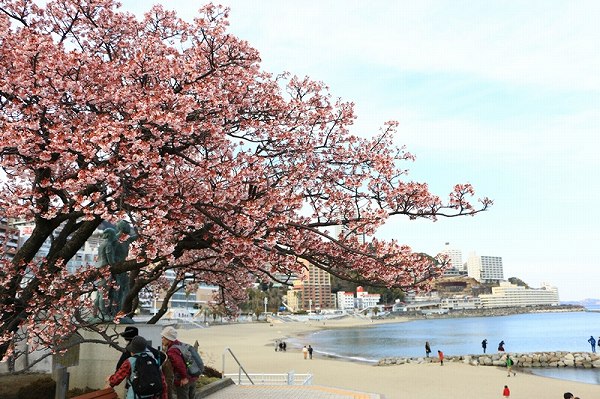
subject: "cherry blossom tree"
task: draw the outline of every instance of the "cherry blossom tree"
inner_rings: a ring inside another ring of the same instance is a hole
[[[0,343],[7,343],[22,331],[44,347],[79,328],[98,328],[85,317],[92,305],[90,294],[97,290],[97,280],[112,273],[131,272],[131,287],[125,311],[130,313],[138,293],[149,285],[169,290],[164,272],[174,270],[177,284],[187,278],[191,284],[204,283],[219,286],[219,303],[230,309],[246,297],[246,288],[257,280],[265,281],[300,272],[306,260],[338,277],[375,286],[424,288],[441,271],[438,263],[400,243],[373,238],[378,227],[399,214],[412,219],[474,215],[487,209],[492,203],[487,197],[476,201],[470,184],[456,184],[446,201],[430,193],[426,184],[410,181],[404,165],[415,157],[394,143],[397,123],[390,122],[368,139],[349,133],[355,117],[352,104],[332,97],[325,84],[287,74],[273,75],[261,70],[259,54],[247,42],[228,33],[227,9],[206,4],[191,23],[156,5],[141,19],[120,10],[114,0],[50,0],[42,7],[32,0],[0,0],[0,134],[0,164],[5,175],[1,182],[0,207],[5,217],[35,221],[33,233],[11,260],[3,256],[0,273]],[[129,260],[106,268],[85,267],[68,274],[65,265],[105,219],[112,222],[127,218],[135,227],[138,235]],[[49,254],[41,259],[35,256],[45,241],[50,240]],[[334,234],[334,226],[344,226],[342,235]],[[366,244],[358,241],[359,234],[370,238]]]

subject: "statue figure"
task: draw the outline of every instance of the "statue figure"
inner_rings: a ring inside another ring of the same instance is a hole
[[[97,267],[101,268],[102,267],[115,264],[115,252],[118,245],[118,241],[115,228],[107,228],[103,231],[102,236],[103,242],[99,245],[98,254]],[[108,288],[105,279],[101,279],[98,286],[98,291],[96,299],[96,310],[100,312],[101,318],[107,317],[110,318],[114,317],[117,313],[113,311],[114,288]],[[107,288],[108,305],[104,297],[104,292]]]
[[[103,267],[108,265],[113,266],[122,263],[128,257],[130,243],[136,239],[137,235],[131,235],[131,227],[127,221],[119,221],[116,226],[116,230],[112,228],[106,228],[102,234],[103,241],[99,247],[97,267]],[[102,292],[107,286],[106,281],[102,280],[99,284],[99,291],[96,300],[96,309],[101,312],[101,317],[114,318],[122,308],[126,297],[129,291],[129,276],[127,272],[116,274],[112,274],[112,280],[119,286],[108,288],[107,294],[108,304],[106,303]]]
[[[115,252],[114,259],[117,264],[126,260],[128,256],[130,244],[132,242],[137,238],[130,225],[127,221],[122,220],[117,223],[116,227],[117,239],[118,243]],[[124,272],[114,276],[119,288],[115,296],[115,302],[118,306],[117,312],[123,309],[125,300],[129,292],[130,287],[129,282],[129,272]]]

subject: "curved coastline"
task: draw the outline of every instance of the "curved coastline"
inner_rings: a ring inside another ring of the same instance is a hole
[[[537,306],[513,308],[503,308],[452,310],[447,313],[434,313],[430,314],[419,312],[396,312],[370,319],[348,315],[329,319],[325,317],[321,319],[299,319],[295,321],[305,324],[307,329],[296,333],[292,336],[282,338],[290,339],[292,344],[299,348],[303,345],[299,343],[306,341],[307,337],[311,335],[315,335],[324,330],[343,329],[350,329],[354,330],[358,329],[371,328],[383,324],[387,324],[402,323],[421,320],[452,319],[474,317],[498,317],[525,314],[550,313],[583,312],[588,311],[585,307],[578,305],[561,305],[557,306]],[[337,354],[326,354],[339,359],[350,359],[350,357]],[[367,362],[372,363],[373,359],[366,359]],[[275,320],[276,323],[280,323],[280,320]],[[461,355],[469,355],[467,352]]]
[[[432,359],[420,355],[420,342],[418,355],[409,349],[407,354],[401,355],[395,350],[396,354],[391,356],[376,349],[368,355],[363,351],[340,350],[334,349],[326,343],[338,339],[352,343],[352,339],[364,341],[376,337],[386,336],[386,328],[380,324],[399,323],[411,321],[426,321],[433,319],[451,319],[474,317],[485,319],[489,317],[534,314],[540,314],[540,316],[531,316],[536,320],[543,322],[552,316],[542,316],[541,314],[556,313],[572,313],[576,315],[586,311],[582,306],[568,306],[484,310],[453,312],[449,314],[432,316],[419,314],[407,315],[403,313],[403,317],[387,317],[368,322],[362,321],[356,325],[346,323],[342,325],[325,322],[313,325],[311,331],[304,331],[290,338],[293,347],[301,348],[303,344],[312,343],[319,354],[338,361],[360,362],[370,365],[382,366],[431,363]],[[556,369],[550,378],[555,378],[597,384],[600,378],[589,372],[588,377],[573,379],[571,373],[567,371],[561,374],[561,369],[596,369],[600,377],[600,357],[578,346],[567,345],[565,349],[546,341],[532,349],[525,341],[519,341],[519,348],[515,347],[509,352],[516,361],[516,367],[527,369]],[[505,358],[498,354],[483,354],[471,352],[472,347],[464,351],[450,350],[445,357],[448,362],[456,362],[474,365],[504,367]],[[321,342],[316,338],[325,330],[347,329],[357,331],[379,326],[384,328],[380,332],[372,334],[358,332],[356,336],[351,333],[345,338],[334,332],[330,337]],[[412,329],[408,336],[417,331]],[[558,320],[564,320],[562,314]],[[532,374],[538,375],[543,374],[534,372]],[[517,339],[513,336],[513,343]],[[381,342],[378,347],[382,349]],[[555,338],[560,340],[560,335]],[[445,323],[439,320],[438,323]]]
[[[555,306],[543,305],[538,306],[518,307],[489,308],[450,310],[446,313],[436,313],[408,312],[393,313],[413,319],[436,319],[451,318],[474,317],[487,317],[506,316],[518,314],[541,313],[581,312],[589,311],[584,306],[578,305],[559,305]]]
[[[183,342],[194,343],[197,339],[205,364],[232,374],[238,374],[238,366],[223,348],[230,348],[248,373],[287,373],[293,370],[299,374],[309,373],[313,375],[313,384],[382,394],[387,399],[428,399],[432,398],[461,399],[468,397],[483,399],[496,399],[505,384],[509,384],[514,397],[559,397],[568,390],[584,398],[600,397],[600,386],[578,382],[573,382],[523,373],[516,378],[507,378],[504,370],[498,367],[475,367],[459,362],[450,362],[442,367],[435,363],[421,364],[409,364],[393,367],[378,367],[373,364],[322,355],[316,352],[313,360],[304,360],[301,352],[296,348],[288,347],[287,352],[276,352],[273,347],[276,339],[296,337],[300,334],[327,329],[368,327],[384,323],[398,323],[412,319],[401,317],[392,319],[368,321],[363,319],[350,319],[314,323],[294,322],[248,323],[211,326],[207,328],[179,330],[179,337]]]

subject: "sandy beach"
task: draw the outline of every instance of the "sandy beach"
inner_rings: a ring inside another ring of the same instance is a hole
[[[323,328],[344,328],[379,323],[358,319],[344,319],[335,321],[303,323],[299,322],[277,323],[256,323],[214,326],[202,329],[180,330],[180,339],[191,344],[198,340],[205,363],[218,370],[222,370],[225,348],[231,349],[248,373],[286,373],[292,370],[300,374],[309,373],[313,375],[313,384],[383,394],[386,399],[427,399],[434,398],[457,399],[472,398],[483,399],[502,398],[503,385],[509,385],[512,399],[550,398],[562,398],[564,392],[569,391],[582,399],[600,398],[600,385],[587,384],[535,376],[519,372],[516,377],[507,378],[505,369],[446,362],[443,367],[438,364],[412,364],[381,367],[367,364],[319,357],[316,353],[311,360],[304,360],[299,348],[290,348],[285,352],[274,352],[274,342],[278,339],[296,337],[304,333]],[[225,357],[225,373],[238,373],[238,368],[230,354]]]

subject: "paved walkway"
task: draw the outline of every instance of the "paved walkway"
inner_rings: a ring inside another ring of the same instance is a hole
[[[230,385],[215,392],[203,397],[210,399],[384,399],[381,395],[347,390],[345,389],[313,385],[297,386],[276,386],[254,385]]]

